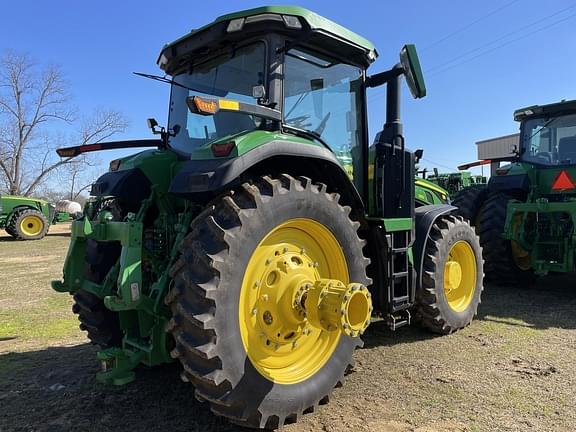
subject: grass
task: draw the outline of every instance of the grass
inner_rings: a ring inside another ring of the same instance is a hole
[[[0,236],[0,265],[4,282],[0,294],[0,352],[11,351],[21,351],[48,344],[59,343],[63,341],[83,339],[82,334],[78,328],[78,321],[71,311],[72,300],[70,296],[54,292],[49,285],[50,280],[60,278],[64,258],[69,242],[67,234],[68,224],[52,226],[50,234],[40,241],[14,241],[2,232]]]

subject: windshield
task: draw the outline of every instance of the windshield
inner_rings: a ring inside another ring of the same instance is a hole
[[[170,138],[169,144],[172,148],[185,153],[190,153],[196,148],[212,141],[245,131],[254,130],[258,125],[260,120],[247,114],[228,112],[219,112],[210,116],[206,116],[190,113],[185,100],[190,96],[197,96],[227,98],[254,104],[255,100],[252,96],[252,87],[264,84],[265,59],[265,43],[255,43],[235,50],[234,52],[219,56],[198,65],[194,65],[190,72],[176,75],[173,80],[180,85],[172,84],[169,120],[169,129],[176,131],[176,135]]]
[[[285,124],[299,129],[303,129],[318,135],[328,145],[357,184],[361,184],[362,162],[360,146],[362,137],[361,120],[362,93],[361,89],[362,72],[360,68],[298,50],[292,49],[287,53],[285,62],[284,103],[283,115]]]
[[[527,162],[536,164],[553,166],[558,165],[576,165],[576,114],[571,114],[557,117],[539,118],[528,119],[524,123],[522,129],[522,138],[521,159]]]

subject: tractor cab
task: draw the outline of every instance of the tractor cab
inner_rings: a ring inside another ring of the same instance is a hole
[[[356,195],[363,195],[377,178],[373,175],[368,180],[368,135],[366,105],[366,88],[390,83],[388,134],[381,137],[404,151],[399,111],[399,79],[404,74],[415,97],[424,97],[425,88],[415,49],[409,45],[402,50],[402,62],[389,71],[370,77],[365,71],[377,57],[377,51],[371,43],[362,37],[306,9],[295,7],[263,7],[220,17],[211,24],[194,31],[163,48],[157,63],[172,79],[167,141],[168,147],[194,160],[216,157],[235,157],[275,137],[282,141],[295,137],[314,143],[330,152],[357,189]],[[388,166],[396,164],[398,168],[385,171],[405,197],[405,217],[410,217],[411,188],[412,162],[395,151],[387,161]],[[371,207],[371,214],[383,216],[384,203]],[[396,199],[389,202],[388,207],[397,207],[400,202]],[[383,195],[371,188],[371,194]]]
[[[521,122],[521,132],[519,150],[519,159],[527,173],[531,183],[540,195],[565,195],[576,191],[576,184],[574,180],[576,176],[576,101],[571,101],[541,106],[534,106],[522,109],[516,111],[514,116],[516,120]]]
[[[172,149],[195,158],[208,151],[217,156],[224,157],[241,152],[239,141],[261,136],[263,132],[281,133],[311,140],[328,148],[355,178],[358,186],[363,182],[362,147],[366,140],[365,119],[365,70],[378,57],[374,46],[363,38],[305,9],[294,7],[264,7],[221,17],[214,22],[164,47],[157,62],[165,72],[173,77],[168,128],[172,133],[167,142]]]

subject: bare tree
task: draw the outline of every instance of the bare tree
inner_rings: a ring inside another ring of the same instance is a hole
[[[57,146],[73,141],[75,145],[97,143],[125,130],[127,122],[120,113],[110,110],[98,110],[89,118],[78,121],[69,96],[67,84],[58,68],[51,66],[39,71],[38,66],[34,64],[28,56],[9,52],[0,59],[0,181],[4,189],[10,194],[30,195],[43,183],[59,170],[70,168],[78,173],[74,176],[75,182],[82,171],[81,167],[90,164],[90,158],[58,158],[54,151]],[[75,126],[78,132],[63,139],[64,133],[54,134],[55,128],[71,129]]]

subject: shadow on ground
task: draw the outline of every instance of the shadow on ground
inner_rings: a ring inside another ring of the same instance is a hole
[[[95,377],[98,367],[95,358],[95,348],[87,344],[77,346],[48,348],[44,350],[24,353],[9,353],[0,356],[0,404],[3,414],[0,418],[0,431],[48,431],[52,432],[76,430],[87,431],[124,431],[131,430],[150,431],[161,430],[190,432],[195,431],[225,432],[244,430],[212,414],[206,404],[202,404],[195,399],[191,385],[180,380],[178,365],[174,364],[152,369],[141,369],[135,382],[122,387],[105,386],[96,382]]]

